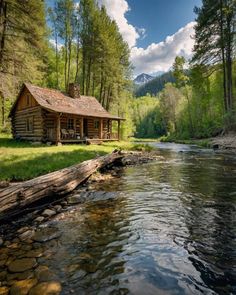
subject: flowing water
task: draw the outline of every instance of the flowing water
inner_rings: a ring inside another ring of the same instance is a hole
[[[195,147],[171,144],[159,144],[151,143],[159,149],[163,159],[159,161],[124,169],[120,178],[115,178],[95,188],[100,191],[101,197],[77,206],[57,218],[51,225],[61,234],[59,238],[47,242],[45,247],[52,255],[39,258],[39,263],[46,265],[59,277],[63,287],[62,294],[199,294],[236,294],[236,156],[217,154],[210,150],[201,150]]]

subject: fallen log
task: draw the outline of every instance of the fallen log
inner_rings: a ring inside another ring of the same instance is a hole
[[[23,208],[41,199],[64,195],[72,191],[80,184],[86,180],[96,171],[109,166],[118,161],[121,161],[124,156],[121,152],[113,152],[111,154],[77,164],[67,168],[44,175],[21,183],[15,184],[0,190],[0,219],[2,219],[7,212],[18,212]]]

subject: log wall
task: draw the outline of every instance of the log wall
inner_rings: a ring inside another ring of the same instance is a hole
[[[12,117],[12,128],[13,138],[34,141],[42,141],[43,137],[43,121],[42,112],[41,108],[36,101],[32,96],[27,89],[25,89],[17,103],[14,114]],[[29,131],[27,125],[30,120],[31,127]]]

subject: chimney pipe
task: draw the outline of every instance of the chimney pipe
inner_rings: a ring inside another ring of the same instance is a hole
[[[70,83],[69,85],[69,89],[68,93],[71,98],[80,98],[80,87],[79,85],[74,83]]]

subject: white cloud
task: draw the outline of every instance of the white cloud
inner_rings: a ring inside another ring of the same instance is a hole
[[[160,71],[168,71],[172,65],[176,56],[179,55],[183,56],[188,59],[192,56],[192,51],[194,44],[194,38],[193,40],[194,32],[194,28],[195,22],[190,22],[184,27],[179,30],[173,35],[166,38],[165,41],[158,43],[153,43],[146,48],[147,49],[135,47],[131,48],[131,61],[135,68],[135,74],[138,74],[144,72],[149,74]]]
[[[129,10],[129,6],[126,0],[98,0],[99,5],[104,5],[106,8],[108,14],[111,18],[111,19],[115,20],[124,39],[128,44],[130,48],[131,48],[136,45],[136,41],[140,36],[146,32],[141,29],[136,29],[133,25],[129,24],[125,16],[125,15]],[[138,31],[141,30],[143,31]]]

